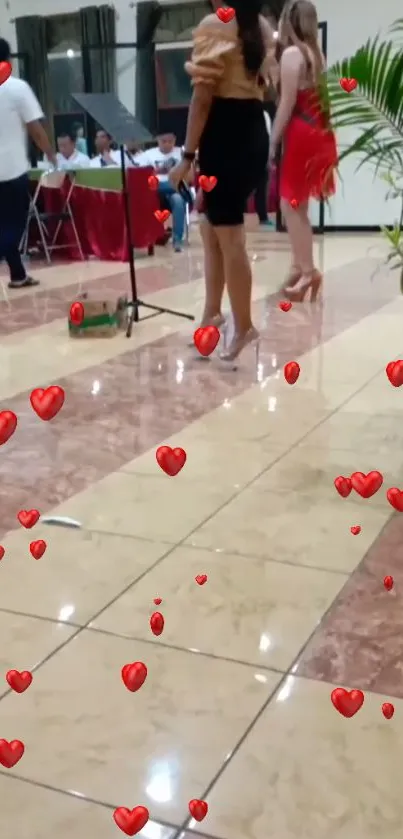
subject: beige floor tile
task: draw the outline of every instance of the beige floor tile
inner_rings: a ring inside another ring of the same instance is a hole
[[[14,771],[19,777],[69,790],[98,801],[115,802],[123,806],[141,804],[149,809],[151,818],[179,825],[186,816],[188,801],[201,794],[275,686],[278,677],[266,671],[263,682],[254,668],[167,649],[84,630],[73,642],[41,668],[35,688],[23,695],[23,714],[15,696],[7,696],[0,703],[0,730],[6,739],[17,737],[26,744],[25,754]],[[134,660],[144,661],[148,668],[148,677],[143,687],[134,694],[126,690],[121,679],[121,666]],[[234,702],[234,695],[241,697],[242,701]]]
[[[402,388],[397,388],[391,385],[384,370],[378,376],[368,384],[343,406],[343,412],[349,412],[359,414],[364,413],[373,414],[374,408],[381,409],[382,413],[395,414],[401,414],[403,394]]]
[[[393,699],[396,709],[395,716],[390,722],[384,719],[381,712],[382,696],[367,695],[363,707],[353,719],[346,719],[338,715],[330,702],[331,685],[289,677],[256,724],[208,796],[209,812],[202,828],[210,834],[223,839],[339,839],[400,839],[403,814],[401,787],[401,756],[403,745],[403,733],[399,719],[403,711],[403,702]]]
[[[70,530],[38,524],[35,529],[35,539],[45,539],[49,547],[41,560],[36,561],[31,557],[28,547],[31,537],[20,530],[9,533],[3,541],[7,552],[1,564],[0,607],[82,625],[160,558],[171,547],[157,542],[151,542],[113,535],[94,533],[83,530]]]
[[[190,492],[188,482],[182,478],[183,472],[173,478],[161,473],[153,477],[146,475],[133,475],[120,471],[108,476],[93,487],[73,497],[52,511],[52,515],[68,516],[79,520],[87,529],[120,534],[124,534],[170,542],[176,544],[227,501],[231,495],[232,489],[211,486],[209,481],[194,482]]]
[[[270,393],[257,384],[242,396],[224,402],[222,406],[209,414],[191,428],[196,441],[214,438],[227,446],[234,441],[258,442],[269,445],[270,449],[283,452],[328,417],[330,410],[324,404],[322,399],[316,400],[311,398],[311,394],[299,394],[294,390],[293,398],[287,395],[283,401],[277,397],[270,398]],[[295,411],[298,411],[298,422],[295,421]]]
[[[5,677],[8,670],[13,669],[20,670],[31,670],[61,645],[65,643],[76,630],[59,623],[54,623],[22,615],[0,611],[0,636],[2,640],[0,651],[0,695],[9,690]],[[34,691],[34,680],[29,690]],[[22,576],[20,586],[24,585]],[[35,685],[38,678],[39,674],[35,679]],[[1,738],[7,735],[1,734]]]
[[[200,481],[209,483],[214,486],[231,487],[234,491],[246,485],[260,474],[264,468],[268,466],[279,457],[279,447],[267,445],[264,449],[260,442],[239,441],[235,440],[227,448],[219,437],[198,437],[199,423],[194,423],[194,427],[189,425],[180,436],[181,447],[190,454],[180,479],[185,482]],[[156,476],[159,468],[157,464],[154,451],[148,451],[143,455],[129,462],[122,468],[122,472]],[[175,438],[164,440],[165,444],[175,447],[178,438],[176,434]],[[201,426],[204,420],[200,420]]]
[[[346,580],[346,576],[304,568],[298,568],[254,558],[220,554],[185,547],[177,549],[155,569],[119,599],[94,622],[93,626],[137,638],[152,639],[148,621],[153,608],[153,597],[162,597],[163,601],[160,607],[166,622],[161,639],[164,643],[255,664],[262,667],[273,667],[284,671],[289,667]],[[202,587],[197,584],[194,578],[200,574],[207,574],[208,580]]]
[[[259,556],[263,558],[349,573],[354,569],[377,536],[390,515],[389,504],[384,508],[367,506],[363,503],[349,502],[347,507],[345,499],[324,497],[318,502],[317,494],[280,491],[267,491],[257,490],[253,487],[245,490],[194,533],[187,541],[192,545],[230,553]],[[349,529],[353,525],[361,525],[362,531],[359,536],[353,537]]]
[[[113,819],[113,810],[84,800],[75,795],[65,795],[0,774],[0,836],[5,837],[14,836],[20,839],[71,839],[81,837],[92,839],[117,839],[125,834],[120,833]],[[173,839],[174,830],[150,821],[139,835],[143,839]],[[137,804],[133,802],[122,803],[119,798],[118,806],[126,806],[130,809]]]
[[[361,451],[372,455],[373,469],[383,470],[382,460],[384,455],[395,455],[399,464],[403,463],[403,424],[397,421],[395,412],[384,412],[381,404],[377,403],[378,412],[353,412],[349,410],[341,410],[331,417],[321,426],[311,432],[303,442],[312,447],[343,450],[349,450],[355,454],[357,462],[356,471],[362,471],[359,465]]]
[[[352,502],[356,511],[360,508],[370,509],[375,506],[388,509],[385,497],[385,488],[390,481],[390,485],[399,485],[399,480],[403,480],[403,451],[400,457],[391,452],[382,455],[381,462],[374,465],[374,455],[367,451],[356,453],[349,450],[336,450],[332,448],[318,448],[301,443],[267,469],[262,476],[254,482],[253,487],[256,491],[280,490],[313,494],[319,504],[325,499],[337,499],[348,508]],[[339,476],[349,477],[353,471],[360,471],[366,474],[375,468],[381,468],[385,482],[383,487],[371,499],[363,499],[353,490],[347,499],[341,499],[334,486],[334,479]]]

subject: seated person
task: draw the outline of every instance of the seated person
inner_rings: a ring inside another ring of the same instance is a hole
[[[115,167],[120,165],[120,152],[112,150],[111,146],[112,142],[112,138],[107,132],[100,128],[96,133],[95,140],[96,156],[90,161],[91,168],[101,168],[113,166]]]
[[[168,175],[170,171],[182,158],[182,153],[180,148],[176,146],[176,137],[172,132],[157,136],[158,146],[143,152],[138,159],[139,165],[143,167],[152,166],[159,181],[158,191],[161,197],[167,202],[172,214],[173,236],[173,245],[176,252],[181,252],[185,226],[186,205],[182,196],[169,184]]]
[[[88,156],[77,149],[75,143],[75,138],[70,134],[66,133],[58,136],[57,139],[57,144],[58,152],[56,156],[57,160],[58,168],[66,170],[74,170],[82,168],[90,168],[90,160]]]

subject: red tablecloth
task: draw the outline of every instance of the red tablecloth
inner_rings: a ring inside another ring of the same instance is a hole
[[[99,259],[117,261],[128,261],[128,247],[124,214],[123,196],[121,192],[94,189],[75,185],[70,198],[70,203],[78,233],[85,256],[95,256]],[[155,219],[154,212],[160,207],[157,193],[151,190],[148,184],[148,178],[153,169],[147,168],[127,170],[128,185],[133,244],[138,249],[151,249],[164,233],[163,225]],[[46,212],[56,213],[61,211],[69,185],[67,179],[61,190],[42,188],[44,208]],[[62,228],[56,243],[70,245],[59,252],[72,259],[79,259],[80,255],[76,246],[72,227],[69,222],[63,222]],[[53,223],[47,225],[50,232],[55,229]]]

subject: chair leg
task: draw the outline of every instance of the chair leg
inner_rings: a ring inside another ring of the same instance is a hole
[[[85,261],[85,257],[82,248],[78,233],[72,213],[69,210],[69,214],[75,239],[76,241],[77,247],[79,251],[80,257],[82,261]]]

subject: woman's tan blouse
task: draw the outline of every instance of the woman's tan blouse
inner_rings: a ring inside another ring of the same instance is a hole
[[[215,15],[208,15],[199,25],[193,33],[193,49],[190,61],[185,63],[185,70],[191,77],[192,85],[207,84],[214,88],[214,95],[221,98],[264,99],[265,87],[259,83],[259,75],[267,85],[277,85],[279,73],[278,65],[275,56],[275,43],[270,25],[261,17],[261,25],[266,47],[266,55],[258,75],[254,78],[249,75],[245,69],[241,41],[238,35],[238,27],[235,19],[225,24]]]

